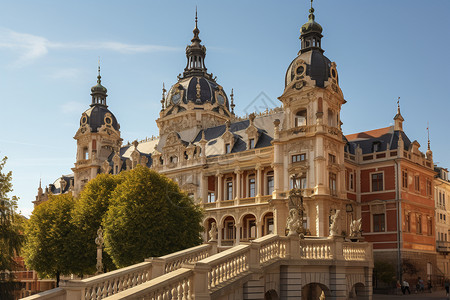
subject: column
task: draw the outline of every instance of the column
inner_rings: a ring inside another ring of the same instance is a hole
[[[237,200],[241,198],[241,176],[243,172],[243,171],[238,168],[236,168],[234,172],[235,172],[236,176],[236,195],[235,199]]]
[[[258,221],[256,223],[256,238],[258,238],[262,237],[262,227],[261,225],[262,223]]]
[[[223,224],[217,224],[218,232],[218,242],[217,240],[218,244],[217,243],[218,247],[221,247],[221,243],[223,238],[222,235],[223,228]]]
[[[208,176],[204,176],[206,175],[202,172],[200,176],[200,191],[203,203],[207,203],[208,201]]]
[[[217,173],[216,175],[218,182],[217,200],[218,201],[222,201],[223,199],[223,174]]]
[[[241,223],[235,223],[236,230],[235,245],[239,245],[240,243],[240,236],[241,226],[242,228]]]
[[[256,177],[256,186],[257,190],[256,197],[261,197],[262,195],[262,187],[261,180],[262,168],[260,164],[257,164],[256,167],[257,172]]]

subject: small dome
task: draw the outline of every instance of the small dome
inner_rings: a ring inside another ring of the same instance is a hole
[[[312,7],[310,10],[310,14],[308,18],[308,20],[301,28],[300,32],[302,35],[313,32],[321,34],[323,30],[321,25],[319,23],[315,22],[314,10]]]
[[[285,86],[289,85],[295,78],[299,79],[305,76],[309,76],[311,79],[316,81],[316,86],[320,87],[324,87],[324,83],[331,77],[331,63],[329,59],[319,50],[312,50],[300,54],[292,61],[287,70],[285,80]],[[335,73],[336,78],[338,73]]]
[[[91,88],[91,92],[94,93],[107,93],[107,89],[103,86],[102,87],[101,83],[98,83],[92,87]]]
[[[228,98],[222,87],[213,80],[203,77],[196,76],[192,77],[184,78],[171,87],[167,96],[165,107],[168,107],[172,105],[177,105],[181,103],[187,104],[188,102],[192,102],[197,105],[204,104],[208,102],[212,104],[218,103],[228,110],[229,110],[229,103]]]
[[[120,130],[120,126],[115,116],[105,106],[99,105],[95,105],[90,108],[83,113],[80,122],[80,126],[87,124],[91,127],[92,132],[97,132],[100,127],[104,125],[109,125],[116,130]]]

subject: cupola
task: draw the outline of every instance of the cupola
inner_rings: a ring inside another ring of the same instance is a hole
[[[92,101],[91,106],[98,105],[102,105],[106,107],[108,106],[106,104],[107,90],[101,83],[100,66],[98,66],[97,84],[92,87],[91,90]]]

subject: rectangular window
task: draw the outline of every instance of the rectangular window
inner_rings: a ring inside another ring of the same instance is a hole
[[[415,185],[415,191],[420,192],[420,178],[417,174],[417,176],[415,176],[415,181],[414,179]]]
[[[408,212],[405,216],[406,230],[408,232],[412,231],[411,230],[410,215]]]
[[[256,188],[256,184],[255,177],[250,177],[249,180],[249,197],[255,197]]]
[[[208,192],[208,203],[212,203],[215,202],[215,193],[213,192]]]
[[[432,194],[432,185],[430,180],[428,178],[426,181],[426,186],[427,196],[431,196]]]
[[[249,149],[251,149],[255,148],[255,139],[250,139],[249,142]]]
[[[432,225],[432,218],[428,217],[427,220],[427,234],[431,236],[433,234]]]
[[[418,234],[422,234],[422,217],[421,215],[417,215],[416,218],[416,233]]]
[[[267,193],[268,195],[272,195],[272,194],[274,190],[274,177],[272,176],[268,176],[267,179]]]
[[[329,163],[332,164],[332,163],[336,163],[336,156],[332,154],[327,155],[329,156]]]
[[[232,200],[233,198],[233,185],[231,181],[227,181],[226,186],[227,190],[226,191],[227,195],[227,199],[225,200]]]
[[[306,155],[307,154],[304,153],[300,154],[292,155],[292,163],[303,161],[307,160],[306,159]]]
[[[382,191],[383,189],[383,173],[373,173],[375,174],[371,174],[372,182],[372,191]]]
[[[329,175],[329,185],[330,193],[331,195],[335,195],[337,194],[336,185],[336,174],[330,172]]]
[[[373,217],[373,232],[384,232],[385,230],[385,215],[384,213],[382,214],[374,214]]]
[[[306,189],[307,185],[307,180],[306,176],[302,176],[301,178],[300,176],[300,184],[299,188],[302,189]]]
[[[353,191],[354,189],[354,174],[352,171],[349,175],[349,180],[350,190]]]
[[[407,188],[408,186],[408,175],[407,170],[403,170],[402,173],[402,186],[403,188]]]
[[[226,145],[225,143],[225,152],[226,154],[231,153],[231,146],[228,142]]]

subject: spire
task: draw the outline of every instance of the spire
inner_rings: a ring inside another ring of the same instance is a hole
[[[206,54],[206,50],[205,46],[201,45],[201,40],[199,36],[200,31],[198,27],[198,18],[197,9],[196,7],[195,20],[195,26],[193,32],[194,36],[191,40],[191,44],[186,47],[187,64],[183,74],[183,77],[197,76],[201,76],[212,77],[211,75],[206,73],[207,69],[206,69],[204,61]]]
[[[429,123],[427,120],[427,128],[428,142],[428,148],[426,149],[430,150],[430,143],[429,128]]]
[[[430,147],[430,143],[429,128],[429,122],[427,122],[427,127],[428,141],[428,145],[426,153],[426,156],[428,160],[432,160],[433,158],[433,154]],[[433,164],[430,165],[433,166]]]
[[[162,95],[162,99],[161,102],[162,106],[162,110],[164,110],[165,100],[165,95],[166,91],[165,86],[163,81]]]
[[[394,131],[395,130],[403,131],[402,124],[404,120],[400,112],[400,105],[399,103],[400,97],[398,97],[397,104],[397,113],[394,118],[395,123],[394,127]]]
[[[234,101],[234,97],[233,88],[232,88],[230,96],[231,100],[231,105],[230,103],[231,111],[232,115],[234,115],[234,108],[235,106]]]
[[[107,90],[101,83],[100,63],[100,59],[99,57],[98,64],[98,69],[97,84],[91,88],[91,92],[92,100],[91,106],[99,105],[108,107],[107,106],[106,104]]]
[[[300,54],[315,49],[324,52],[321,48],[322,29],[321,25],[315,21],[314,9],[312,3],[313,5],[313,0],[311,0],[311,6],[309,12],[308,21],[302,26],[300,31],[301,47]]]

